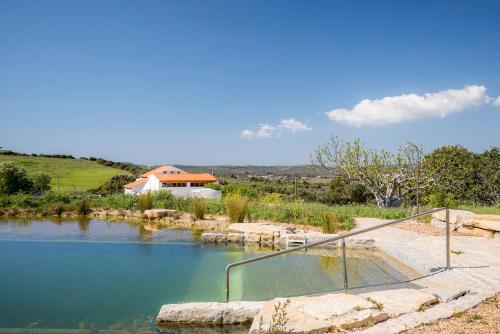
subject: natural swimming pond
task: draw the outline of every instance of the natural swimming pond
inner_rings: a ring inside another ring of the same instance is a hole
[[[167,229],[152,232],[140,225],[92,220],[70,221],[0,221],[0,328],[61,328],[66,329],[89,328],[154,328],[154,319],[161,305],[184,301],[224,301],[225,267],[228,263],[272,251],[248,247],[206,245],[198,241],[199,234],[191,230]],[[343,287],[342,261],[337,250],[313,249],[296,254],[281,256],[233,269],[231,276],[231,300],[257,300],[335,290]],[[415,273],[404,267],[396,268],[375,251],[350,251],[348,253],[348,274],[350,287],[405,281]]]

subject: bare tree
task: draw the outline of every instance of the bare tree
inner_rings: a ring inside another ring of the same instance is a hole
[[[422,182],[423,177],[415,171],[415,166],[420,166],[423,155],[421,148],[411,143],[399,149],[397,153],[381,150],[370,149],[366,147],[357,139],[352,143],[346,142],[333,135],[325,144],[319,146],[312,158],[313,164],[331,171],[333,176],[341,176],[349,182],[365,186],[373,195],[379,207],[388,207],[393,206],[399,201],[395,194],[399,188],[401,197],[418,187],[426,187],[428,182]],[[418,178],[420,182],[416,182]]]

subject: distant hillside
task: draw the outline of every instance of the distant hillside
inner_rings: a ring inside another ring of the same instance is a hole
[[[44,172],[48,174],[52,177],[51,185],[53,190],[57,190],[59,185],[60,191],[84,191],[96,188],[108,181],[112,177],[116,175],[130,175],[129,171],[105,166],[96,162],[83,159],[59,158],[40,157],[28,156],[0,155],[0,163],[10,161],[24,168],[30,174],[37,172]]]
[[[330,175],[327,172],[311,165],[283,166],[254,166],[250,165],[246,166],[233,166],[229,165],[215,166],[202,166],[180,165],[175,166],[190,172],[212,172],[218,176],[258,177],[263,177],[267,176],[278,177],[326,177]]]

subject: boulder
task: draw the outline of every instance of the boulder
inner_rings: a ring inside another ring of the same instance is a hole
[[[379,308],[388,313],[390,317],[396,317],[402,314],[413,312],[421,310],[425,307],[432,305],[438,302],[438,298],[435,296],[429,293],[414,289],[397,289],[393,290],[377,291],[361,294],[361,296],[373,303],[375,307]]]
[[[461,210],[455,210],[449,209],[449,217],[452,230],[457,228],[461,227],[464,220],[466,216],[474,215],[474,213],[469,211]],[[446,222],[446,212],[447,211],[444,210],[433,213],[432,216],[431,224],[437,227],[442,228],[446,227],[445,220]]]
[[[311,296],[295,297],[287,299],[279,298],[266,302],[255,317],[250,330],[251,334],[266,332],[270,329],[275,328],[277,323],[276,319],[281,317],[286,320],[285,328],[277,328],[287,333],[324,333],[336,329],[349,329],[361,327],[376,323],[388,319],[388,314],[375,308],[373,304],[360,296],[345,294],[340,294],[329,294],[318,296]]]
[[[489,238],[493,237],[494,232],[485,230],[478,228],[463,227],[459,227],[457,230],[457,232],[458,232],[468,235],[480,237]]]
[[[500,232],[500,215],[480,215],[476,214],[474,215],[466,216],[462,224],[467,227],[479,228],[485,230],[491,231]]]
[[[202,242],[217,243],[225,243],[227,240],[227,234],[225,233],[211,232],[204,232],[203,234],[202,232],[200,239]]]
[[[246,242],[249,243],[259,243],[260,245],[261,239],[261,234],[257,233],[248,233],[250,234],[246,234]]]
[[[148,210],[145,210],[143,214],[146,219],[150,219],[151,220],[156,219],[160,219],[166,217],[172,216],[175,211],[176,213],[176,210],[164,209],[152,209]]]
[[[247,324],[251,322],[262,306],[263,302],[230,302],[226,303],[208,302],[173,304],[167,304],[162,306],[157,317],[156,322],[159,326],[174,323],[180,324],[201,325],[219,325],[242,324]]]
[[[244,243],[245,239],[245,235],[241,233],[228,233],[227,236],[227,242],[240,243]]]

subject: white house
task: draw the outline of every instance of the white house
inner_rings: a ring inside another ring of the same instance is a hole
[[[169,190],[174,196],[183,197],[200,197],[216,199],[221,197],[221,191],[203,187],[205,184],[218,182],[213,175],[206,173],[189,173],[174,166],[164,165],[142,174],[138,179],[133,182],[124,185],[124,190],[125,194],[143,194],[148,192],[152,192],[160,190]]]

